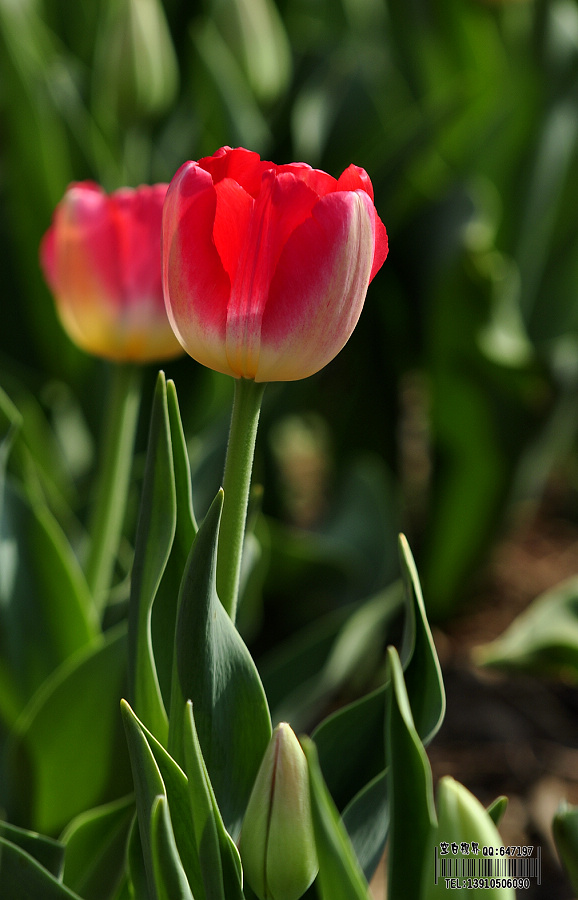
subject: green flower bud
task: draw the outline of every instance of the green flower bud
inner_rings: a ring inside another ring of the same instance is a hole
[[[178,82],[178,66],[175,52],[162,5],[158,0],[109,0],[108,15],[98,43],[95,65],[95,85],[101,108],[126,124],[161,114],[169,107],[175,96]]]
[[[298,900],[312,883],[318,871],[318,866],[311,813],[308,770],[305,756],[293,731],[287,723],[281,723],[276,727],[258,773],[248,805],[240,837],[239,848],[246,879],[260,900]]]

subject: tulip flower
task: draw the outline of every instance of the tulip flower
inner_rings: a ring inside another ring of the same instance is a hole
[[[165,184],[119,189],[108,196],[95,182],[72,183],[57,207],[52,222],[41,243],[40,258],[45,277],[55,297],[58,314],[65,329],[75,343],[89,353],[119,362],[144,362],[165,360],[179,355],[182,350],[174,335],[166,316],[162,292],[160,247],[162,208],[167,188]]]
[[[167,360],[183,352],[167,320],[162,293],[161,262],[161,230],[162,208],[167,188],[165,184],[120,189],[108,195],[94,182],[71,184],[55,211],[52,223],[41,242],[40,259],[45,277],[55,297],[58,314],[67,333],[76,344],[87,352],[114,362],[106,413],[101,465],[89,529],[90,541],[85,564],[85,573],[97,610],[102,611],[107,601],[124,516],[140,397],[140,363]]]
[[[168,316],[182,345],[192,358],[217,371],[258,382],[297,380],[312,375],[332,360],[348,340],[362,311],[368,285],[387,256],[387,233],[374,208],[371,180],[363,169],[350,165],[338,179],[301,163],[276,165],[243,148],[224,148],[197,162],[187,162],[178,170],[169,187],[163,214],[163,280]]]
[[[280,723],[275,730],[260,767],[248,805],[242,828],[239,846],[245,877],[260,900],[299,900],[317,875],[318,866],[310,804],[309,779],[306,757],[291,727],[286,723]]]

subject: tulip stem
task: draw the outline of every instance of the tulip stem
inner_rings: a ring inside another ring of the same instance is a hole
[[[90,541],[85,573],[97,612],[101,615],[105,609],[112,580],[124,520],[140,401],[142,373],[139,366],[128,364],[115,364],[111,369],[111,382],[108,401],[105,411],[107,418],[94,504],[89,525]]]
[[[217,587],[220,600],[231,618],[235,622],[239,590],[243,549],[255,443],[265,383],[258,383],[248,379],[235,379],[235,388],[223,483],[224,493],[224,503],[220,528],[217,568]]]

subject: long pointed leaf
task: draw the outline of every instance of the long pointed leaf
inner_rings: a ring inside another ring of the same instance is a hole
[[[321,900],[370,900],[371,896],[367,882],[363,875],[345,829],[323,779],[315,745],[310,739],[302,738],[302,744],[307,760],[309,771],[312,814],[319,865],[319,871],[316,884]]]
[[[204,900],[205,895],[198,856],[194,836],[194,830],[186,775],[153,735],[141,723],[127,703],[123,702],[122,708],[129,744],[134,745],[134,757],[133,766],[140,766],[143,760],[150,770],[152,758],[164,788],[161,793],[165,793],[168,800],[175,837],[180,857],[193,893],[197,900]],[[141,794],[147,799],[141,802],[142,812],[138,816],[145,816],[147,808],[150,809],[158,793],[153,793],[155,776],[149,775],[149,780],[137,769],[137,775],[141,788]],[[149,749],[147,754],[144,749],[143,740]]]
[[[241,860],[236,846],[225,828],[217,805],[203,757],[195,725],[192,704],[188,702],[185,713],[184,749],[196,843],[207,897],[213,900],[243,900]]]
[[[423,860],[431,833],[436,823],[433,795],[432,775],[428,760],[413,721],[400,660],[395,648],[390,647],[388,651],[390,670],[390,701],[388,707],[386,742],[388,758],[388,790],[390,806],[390,837],[388,863],[388,896],[393,898],[402,897],[408,900],[420,900],[421,871],[416,862]]]
[[[152,859],[156,891],[158,900],[194,900],[177,849],[166,796],[157,796],[151,809],[151,839]]]
[[[175,533],[177,512],[170,428],[165,377],[162,372],[158,375],[150,423],[147,459],[135,548],[129,615],[129,670],[130,698],[137,715],[165,746],[168,739],[168,722],[161,694],[153,651],[151,628],[152,607],[169,557]]]
[[[183,721],[185,701],[192,700],[195,712],[195,721],[203,755],[225,826],[233,838],[237,837],[253,783],[271,735],[271,722],[265,694],[255,665],[245,645],[219,600],[216,590],[216,553],[223,494],[219,492],[199,530],[183,580],[176,636],[177,678],[173,684],[173,695],[171,699],[171,729],[177,728],[177,718]],[[171,742],[171,752],[182,759],[182,735],[175,734]]]
[[[406,595],[406,622],[414,622],[408,630],[413,632],[411,639],[404,642],[401,653],[403,664],[405,682],[415,726],[424,744],[429,743],[437,732],[442,723],[445,712],[445,694],[440,666],[427,618],[419,579],[414,560],[408,543],[404,535],[400,535],[399,542],[400,559]]]
[[[70,890],[58,880],[36,860],[22,849],[4,838],[0,838],[0,888],[2,896],[9,900],[30,900],[30,898],[42,898],[42,900],[83,900],[79,896]]]

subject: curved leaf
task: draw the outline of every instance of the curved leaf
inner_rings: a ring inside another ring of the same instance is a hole
[[[177,677],[174,682],[171,703],[171,752],[182,758],[183,736],[177,730],[182,728],[185,700],[191,700],[195,711],[195,720],[200,744],[209,775],[226,828],[233,837],[237,837],[254,780],[271,735],[271,722],[265,694],[255,665],[242,639],[219,600],[216,590],[216,550],[223,495],[221,490],[215,499],[200,528],[192,550],[182,584],[176,636]]]

